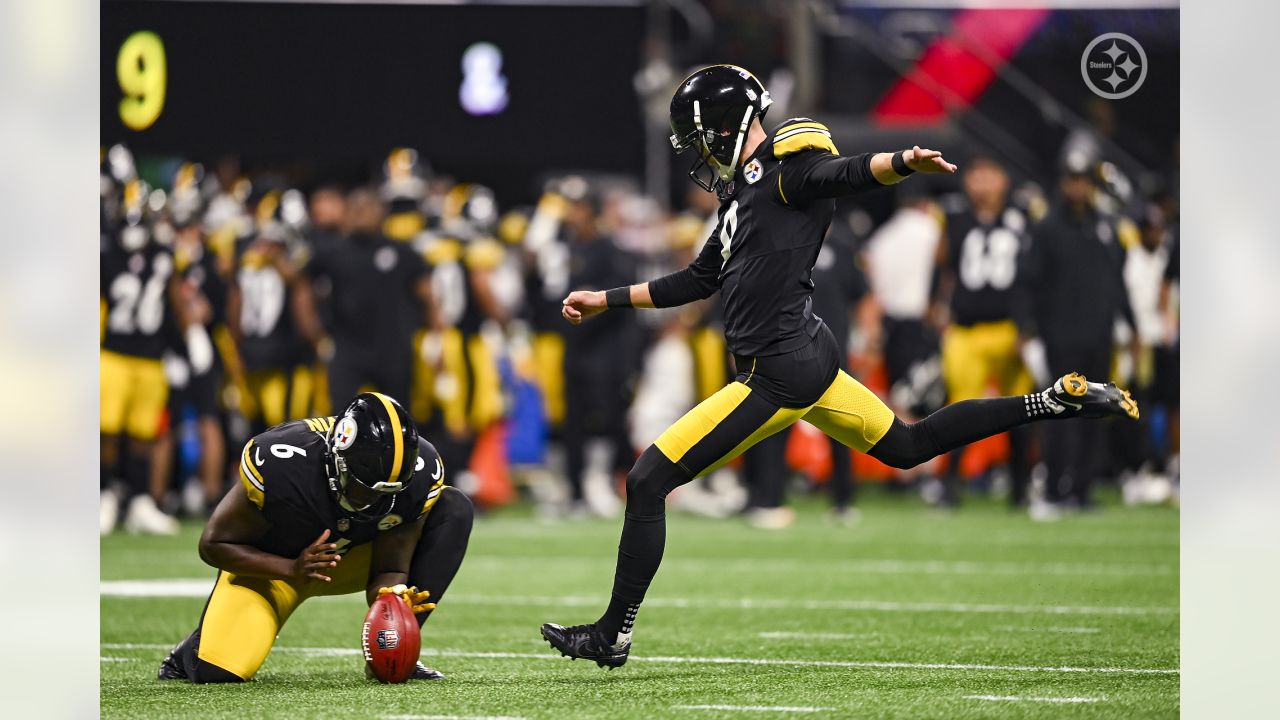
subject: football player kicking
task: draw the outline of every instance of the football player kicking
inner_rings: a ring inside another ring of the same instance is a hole
[[[563,302],[562,315],[572,324],[615,307],[675,307],[722,292],[726,338],[738,372],[735,380],[688,412],[644,451],[628,475],[626,510],[611,601],[598,621],[577,626],[542,625],[542,636],[565,656],[593,660],[602,667],[619,667],[627,661],[636,613],[661,562],[665,541],[665,497],[674,489],[725,464],[761,440],[803,419],[842,443],[897,468],[909,468],[961,446],[1038,419],[1114,416],[1137,418],[1138,408],[1126,392],[1110,384],[1092,383],[1072,372],[1044,391],[1022,396],[971,400],[950,405],[912,425],[897,418],[880,399],[839,368],[841,351],[822,319],[811,312],[812,270],[834,211],[834,198],[898,183],[914,172],[951,173],[957,169],[936,151],[916,147],[898,152],[839,156],[826,127],[806,118],[792,118],[767,134],[760,123],[772,100],[760,82],[745,69],[719,64],[693,73],[677,90],[670,105],[671,141],[677,152],[693,148],[698,156],[689,174],[696,183],[721,197],[718,226],[690,267],[651,282],[599,292],[574,290]]]
[[[364,592],[370,605],[380,594],[396,593],[412,608],[421,626],[449,586],[463,560],[472,526],[474,510],[465,494],[444,484],[444,468],[432,444],[419,435],[412,420],[398,402],[380,393],[361,393],[338,416],[285,422],[249,440],[241,456],[240,480],[216,507],[199,541],[200,557],[220,571],[197,628],[162,661],[158,675],[161,680],[185,679],[198,683],[242,682],[251,679],[263,664],[283,623],[309,597]],[[413,679],[441,679],[444,675],[418,663]]]

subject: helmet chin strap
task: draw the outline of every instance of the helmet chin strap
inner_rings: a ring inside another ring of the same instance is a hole
[[[753,108],[749,105],[746,109],[739,129],[735,145],[734,151],[729,164],[726,166],[722,166],[717,163],[717,171],[722,181],[728,183],[733,180],[748,126],[752,115]]]

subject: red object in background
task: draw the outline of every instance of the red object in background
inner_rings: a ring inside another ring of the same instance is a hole
[[[492,426],[481,433],[478,437],[471,456],[469,467],[476,477],[478,482],[476,491],[472,496],[472,500],[483,507],[493,507],[511,504],[516,498],[516,492],[511,481],[506,453],[505,436],[505,425],[500,423]]]
[[[790,468],[804,473],[816,482],[824,482],[829,478],[833,467],[830,442],[826,435],[810,424],[800,421],[790,427],[786,450],[786,462]]]
[[[825,435],[815,428],[804,423],[797,423],[789,432],[787,451],[787,463],[791,469],[805,473],[817,483],[825,483],[829,478],[832,467],[829,443]],[[994,465],[1007,462],[1009,457],[1009,443],[1007,434],[1000,434],[968,445],[961,462],[961,477],[970,478],[985,472]],[[849,367],[862,384],[882,398],[888,397],[888,379],[881,357],[870,358],[855,356],[850,358]],[[870,456],[851,449],[853,473],[857,482],[887,482],[893,477],[895,470]],[[947,458],[943,458],[940,470],[946,467]]]
[[[883,125],[935,124],[945,119],[948,107],[968,108],[989,86],[999,70],[1042,24],[1051,10],[1041,9],[974,9],[961,11],[955,15],[950,33],[935,39],[922,53],[913,68],[891,88],[872,111],[874,122]]]
[[[419,658],[421,641],[419,625],[410,608],[397,594],[383,594],[371,605],[365,619],[362,631],[362,648],[368,667],[376,679],[384,683],[403,683],[412,676]]]

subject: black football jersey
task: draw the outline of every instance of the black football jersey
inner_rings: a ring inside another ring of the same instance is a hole
[[[127,250],[117,243],[108,242],[102,250],[100,260],[100,293],[108,305],[102,349],[133,356],[159,359],[169,344],[166,323],[170,311],[168,289],[174,270],[173,257],[167,249],[152,242],[135,251]]]
[[[1018,268],[1021,256],[1027,246],[1025,217],[1017,208],[1005,207],[991,224],[982,224],[969,208],[947,216],[946,227],[948,245],[947,266],[955,281],[950,303],[952,319],[958,326],[1006,320],[1013,318]]]
[[[326,304],[330,332],[343,352],[360,352],[371,355],[402,354],[409,348],[413,332],[424,322],[422,308],[415,286],[427,275],[427,267],[420,255],[407,243],[388,239],[381,235],[355,234],[345,240],[332,242],[318,249],[307,270],[313,278],[327,278],[330,290]]]
[[[303,343],[295,325],[292,308],[293,300],[287,283],[277,270],[253,246],[254,238],[237,240],[235,279],[240,295],[239,327],[242,338],[240,350],[247,370],[277,369],[290,366],[301,360]]]
[[[809,344],[824,322],[812,311],[813,269],[835,210],[834,198],[882,187],[870,172],[871,153],[840,158],[826,126],[805,118],[794,118],[783,122],[737,171],[730,195],[721,202],[716,229],[690,267],[650,283],[651,297],[657,307],[673,306],[708,297],[719,288],[723,302],[726,341],[731,352],[740,356],[765,356],[793,351]]]
[[[390,496],[362,514],[348,512],[340,506],[330,491],[325,459],[326,436],[332,429],[335,417],[326,417],[286,422],[252,438],[241,453],[240,479],[249,498],[270,524],[270,531],[254,545],[265,552],[292,558],[317,539],[326,528],[330,531],[328,542],[335,543],[339,553],[374,540],[380,532],[417,519],[428,513],[437,501],[444,486],[443,463],[432,444],[420,436],[418,460],[412,477],[403,491]]]

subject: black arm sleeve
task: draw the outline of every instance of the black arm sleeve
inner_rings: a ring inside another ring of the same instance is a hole
[[[780,199],[789,204],[820,198],[833,198],[855,194],[871,189],[883,187],[875,178],[870,168],[872,153],[843,157],[821,150],[807,150],[786,158],[780,169],[779,189]]]
[[[722,261],[719,235],[720,229],[718,225],[716,230],[707,241],[696,260],[684,269],[649,282],[650,297],[656,307],[661,308],[678,306],[709,297],[716,292],[719,287],[718,277]]]

